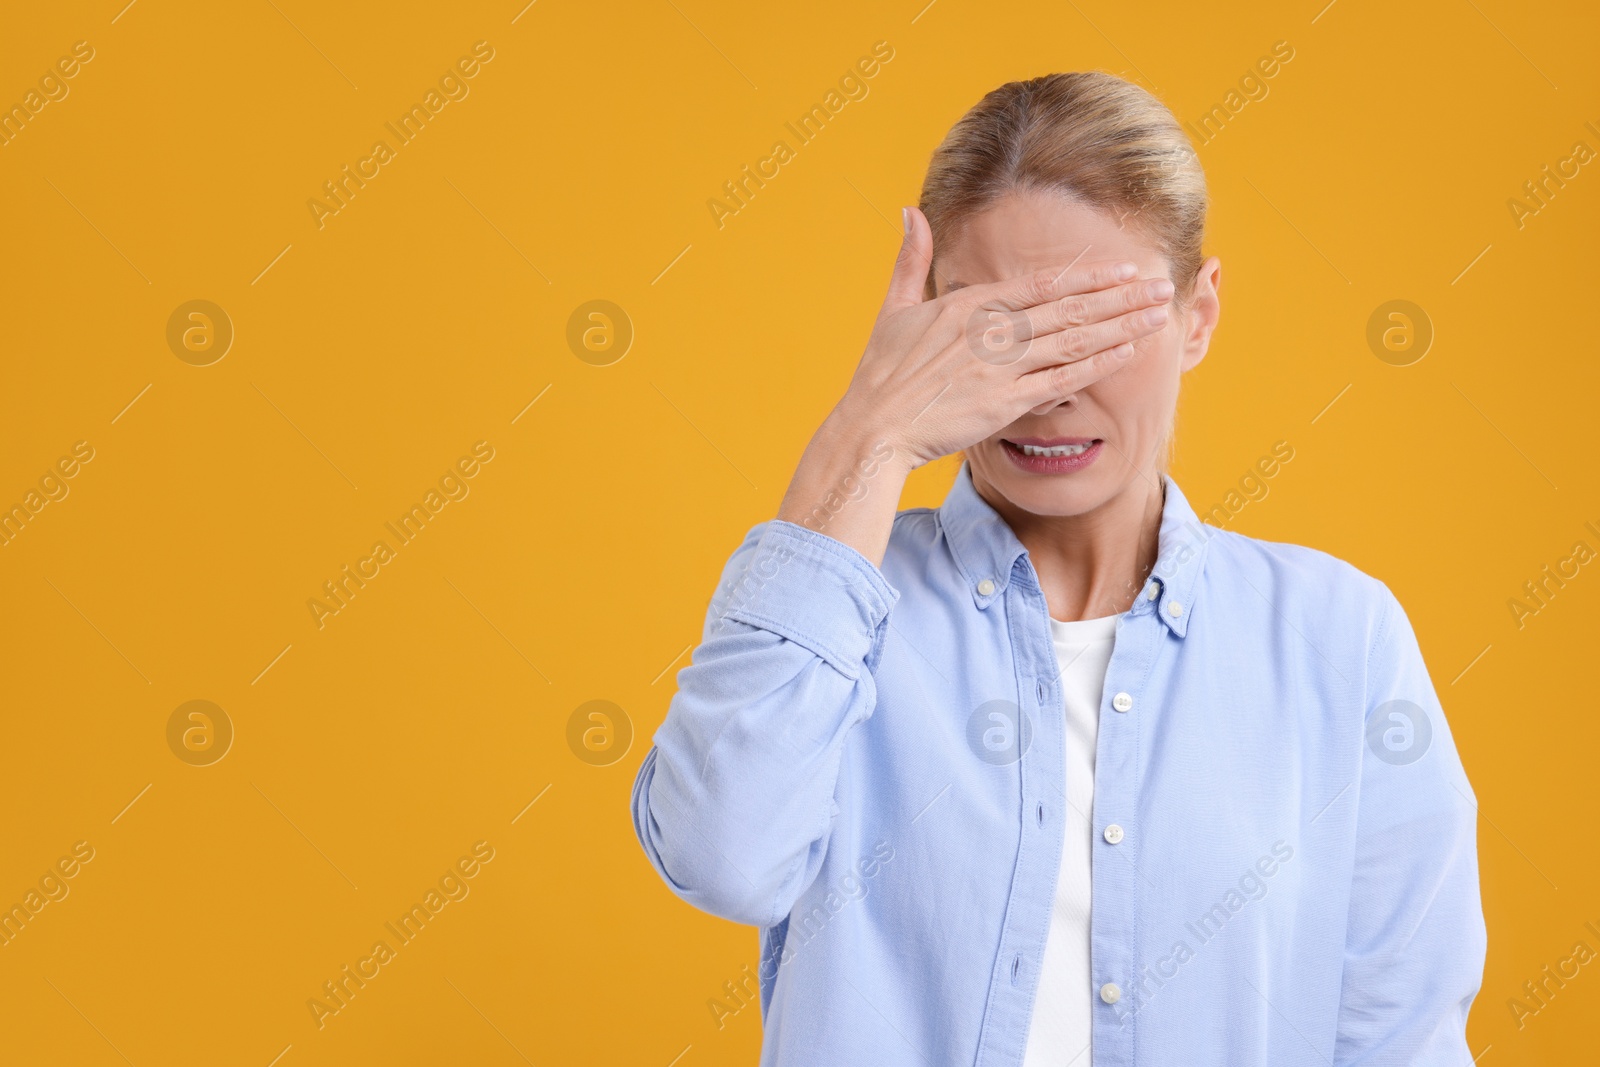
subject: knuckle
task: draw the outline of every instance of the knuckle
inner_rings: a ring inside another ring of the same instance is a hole
[[[907,278],[914,273],[915,266],[912,253],[909,249],[902,249],[895,261],[891,271],[891,276],[896,282]]]
[[[1063,353],[1074,358],[1079,358],[1085,354],[1087,343],[1086,337],[1080,329],[1071,329],[1063,332],[1061,345]]]
[[[1004,323],[1010,336],[1017,342],[1026,342],[1038,335],[1040,324],[1044,317],[1031,314],[1028,309],[1015,312],[1001,313],[999,321]]]
[[[1063,301],[1061,305],[1061,314],[1064,322],[1073,326],[1080,325],[1087,321],[1088,308],[1086,300],[1080,296],[1075,296]]]
[[[935,317],[935,321],[938,327],[945,330],[963,328],[972,310],[964,303],[953,301],[941,307]]]
[[[1025,291],[1036,303],[1049,298],[1054,291],[1056,282],[1056,272],[1046,269],[1035,272],[1030,278]]]

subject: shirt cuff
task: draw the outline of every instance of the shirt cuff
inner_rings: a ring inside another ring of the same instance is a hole
[[[768,631],[806,647],[853,680],[876,650],[886,618],[900,596],[877,567],[859,552],[840,541],[786,520],[774,519],[767,522],[746,565],[720,594],[713,611],[718,620],[731,620]]]

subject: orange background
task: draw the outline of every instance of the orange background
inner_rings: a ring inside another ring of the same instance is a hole
[[[756,932],[700,914],[670,895],[633,840],[628,795],[726,558],[748,526],[774,513],[800,451],[847,381],[870,326],[929,153],[956,117],[998,83],[1057,70],[1102,68],[1138,81],[1195,123],[1282,40],[1295,54],[1201,151],[1214,195],[1208,251],[1224,261],[1224,315],[1209,356],[1185,385],[1176,476],[1199,511],[1219,502],[1278,440],[1296,453],[1229,528],[1326,549],[1390,583],[1412,617],[1477,793],[1489,958],[1469,1037],[1485,1066],[1574,1062],[1593,1053],[1600,982],[1587,966],[1519,1030],[1506,1003],[1600,924],[1592,666],[1600,580],[1587,565],[1519,629],[1506,603],[1600,525],[1591,329],[1599,177],[1590,161],[1519,225],[1507,203],[1581,142],[1600,150],[1594,5],[1542,5],[1536,17],[1504,0],[1412,5],[822,4],[471,2],[426,6],[104,1],[11,11],[0,35],[0,102],[19,101],[81,39],[95,54],[0,152],[6,203],[0,504],[20,503],[80,440],[94,455],[0,552],[6,663],[0,904],[21,900],[79,840],[94,854],[0,953],[0,1061],[98,1064],[753,1063],[760,1043],[755,1007],[717,1027],[706,1004],[757,955]],[[719,229],[707,204],[881,40],[895,51],[856,100]],[[308,1005],[480,841],[493,853],[452,901],[321,1029]],[[494,56],[338,213],[318,222],[307,205],[480,40]],[[494,457],[320,629],[307,605],[482,440]],[[623,359],[596,367],[567,345],[568,316],[591,299],[618,304],[636,333]],[[167,345],[168,317],[191,299],[218,304],[236,334],[223,359],[196,367]],[[1402,298],[1419,306],[1436,333],[1421,361],[1391,366],[1366,341],[1373,310]],[[196,767],[168,745],[168,720],[192,699],[219,706],[235,733],[223,759]],[[591,699],[618,704],[634,735],[596,767],[568,746],[569,717]],[[948,460],[914,474],[904,505],[937,504],[955,469]]]

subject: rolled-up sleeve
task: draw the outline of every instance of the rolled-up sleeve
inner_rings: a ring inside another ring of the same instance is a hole
[[[831,829],[841,752],[850,730],[873,714],[876,695],[872,671],[880,654],[888,617],[899,595],[873,563],[847,545],[797,524],[775,519],[753,527],[728,562],[707,613],[701,643],[677,678],[678,687],[634,783],[631,801],[635,831],[653,867],[678,896],[705,911],[738,922],[767,927],[781,921],[820,869]]]
[[[1487,939],[1480,898],[1476,841],[1477,805],[1408,616],[1385,585],[1368,663],[1365,741],[1360,775],[1356,843],[1335,1059],[1338,1067],[1389,1065],[1412,1067],[1470,1067],[1473,1061],[1464,1035],[1468,1013],[1482,981]]]

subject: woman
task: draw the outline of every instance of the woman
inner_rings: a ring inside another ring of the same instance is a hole
[[[729,561],[697,649],[634,784],[634,827],[652,864],[679,897],[717,916],[759,926],[764,1065],[1471,1065],[1464,1030],[1486,952],[1475,851],[1476,805],[1407,616],[1384,583],[1320,551],[1206,527],[1166,471],[1181,375],[1201,361],[1219,317],[1219,260],[1201,256],[1206,194],[1202,170],[1170,112],[1142,89],[1103,73],[1068,73],[1008,84],[984,97],[935,152],[880,314],[850,387],[808,445],[776,519],[753,527]],[[942,507],[895,511],[909,470],[959,450],[965,458]]]

